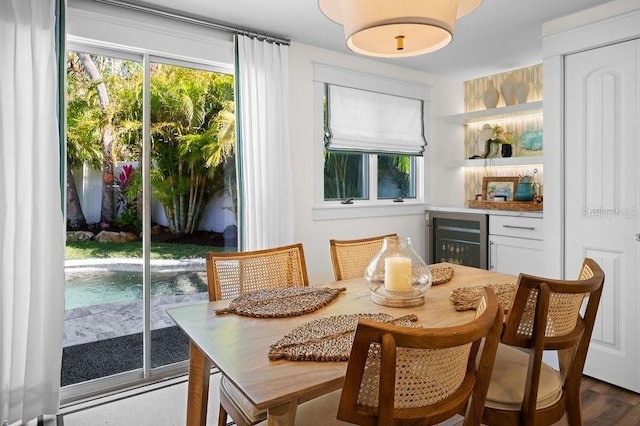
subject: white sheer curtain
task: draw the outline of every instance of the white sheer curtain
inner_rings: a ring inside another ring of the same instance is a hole
[[[60,153],[56,111],[57,79],[55,40],[55,0],[0,0],[0,126],[0,422],[16,423],[27,422],[43,414],[55,414],[58,410],[64,310],[64,228],[61,204],[59,159]]]
[[[256,250],[293,243],[293,215],[291,157],[289,134],[289,92],[288,69],[288,47],[240,35],[236,38],[237,59],[236,74],[238,90],[237,97],[237,111],[239,136],[238,147],[240,162],[240,206],[243,250]]]

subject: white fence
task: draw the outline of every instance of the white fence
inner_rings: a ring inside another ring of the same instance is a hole
[[[100,220],[102,181],[102,175],[101,170],[91,169],[85,165],[82,169],[78,169],[73,171],[74,176],[81,204],[87,223],[96,223]],[[226,227],[230,225],[236,225],[236,220],[232,212],[228,209],[232,204],[229,196],[226,193],[224,196],[211,199],[205,207],[199,228],[200,230],[204,230],[218,232],[223,232]],[[151,206],[151,216],[152,222],[165,226],[167,223],[162,204],[152,199]],[[113,176],[118,176],[122,170],[122,166],[132,164],[137,170],[137,163],[133,162],[121,162],[116,164],[116,169]]]

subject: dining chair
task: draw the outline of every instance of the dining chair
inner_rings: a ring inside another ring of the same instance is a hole
[[[580,390],[583,369],[601,296],[605,275],[599,265],[591,259],[585,258],[578,280],[556,280],[524,274],[519,275],[516,294],[505,321],[488,392],[482,422],[488,425],[550,425],[561,419],[565,414],[569,425],[582,425]],[[543,351],[558,351],[559,372],[542,361]]]
[[[235,298],[244,293],[264,289],[282,287],[307,287],[309,283],[302,243],[285,246],[255,251],[237,252],[226,252],[222,253],[214,252],[207,253],[207,271],[209,295],[209,300],[214,301]]]
[[[382,247],[384,238],[398,236],[394,233],[392,234],[360,239],[346,240],[342,240],[330,239],[330,251],[335,280],[337,281],[360,277],[364,277],[366,268],[374,256]]]
[[[247,292],[265,289],[283,287],[301,287],[308,286],[308,277],[302,243],[255,251],[228,253],[209,252],[206,257],[209,297],[209,301],[214,301],[234,298]],[[225,426],[228,414],[238,426],[249,426],[266,419],[266,411],[257,409],[224,375],[220,382],[220,403],[218,425]]]
[[[503,320],[503,312],[492,289],[486,288],[473,321],[462,325],[444,328],[413,328],[380,323],[360,319],[356,330],[338,410],[337,419],[361,425],[379,425],[432,424],[439,423],[454,416],[466,406],[464,425],[479,425]],[[482,339],[486,342],[480,350]]]

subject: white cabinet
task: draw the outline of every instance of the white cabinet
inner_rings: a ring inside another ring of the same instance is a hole
[[[517,275],[521,272],[540,276],[540,267],[543,261],[543,238],[542,219],[538,218],[491,215],[489,219],[489,269],[493,271]]]

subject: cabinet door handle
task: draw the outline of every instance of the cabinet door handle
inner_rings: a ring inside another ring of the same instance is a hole
[[[529,230],[535,230],[535,227],[523,226],[507,225],[503,225],[504,228],[520,229]]]

